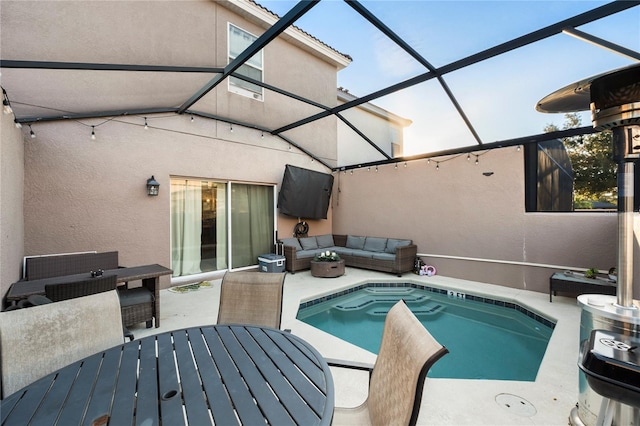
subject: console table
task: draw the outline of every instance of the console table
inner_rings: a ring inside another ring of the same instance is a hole
[[[616,295],[617,285],[615,282],[598,278],[587,278],[581,275],[565,272],[560,273],[555,273],[550,277],[549,292],[550,302],[552,302],[552,295],[556,295],[556,291],[562,291],[571,292],[579,294],[591,293],[611,295]]]

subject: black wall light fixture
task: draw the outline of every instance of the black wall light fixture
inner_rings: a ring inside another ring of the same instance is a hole
[[[159,192],[159,188],[160,184],[155,179],[153,175],[147,181],[147,194],[150,196],[158,196]]]

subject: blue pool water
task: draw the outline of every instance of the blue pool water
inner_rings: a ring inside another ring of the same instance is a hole
[[[519,305],[488,298],[469,295],[448,295],[447,290],[433,288],[412,284],[394,283],[393,287],[377,284],[365,285],[302,304],[296,318],[317,328],[374,353],[378,352],[386,313],[399,299],[403,299],[429,332],[442,344],[448,348],[449,353],[435,364],[429,372],[429,377],[450,378],[534,381],[555,324]]]

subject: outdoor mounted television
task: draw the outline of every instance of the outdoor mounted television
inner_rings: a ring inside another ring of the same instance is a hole
[[[278,197],[278,207],[281,213],[290,216],[303,219],[326,219],[334,180],[333,176],[331,175],[290,165],[286,165],[283,179],[280,191]]]

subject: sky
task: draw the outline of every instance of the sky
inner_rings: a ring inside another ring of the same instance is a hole
[[[547,95],[569,84],[597,74],[633,64],[634,60],[567,35],[562,34],[444,75],[444,79],[484,143],[543,133],[546,125],[553,124],[562,127],[565,114],[543,114],[535,110],[536,103]],[[502,43],[608,3],[601,1],[454,1],[415,0],[411,1],[361,0],[361,4],[407,42],[435,67],[440,67]],[[338,51],[352,57],[353,62],[338,73],[338,85],[356,96],[362,96],[425,72],[425,68],[398,47],[341,0],[322,0],[294,24]],[[377,105],[414,122],[405,131],[405,156],[473,145],[477,143],[437,81],[433,79],[372,102]],[[640,6],[577,28],[582,31],[632,50],[640,51]],[[257,3],[283,17],[298,2],[289,0],[268,0]],[[591,125],[590,113],[580,113],[583,125]]]

